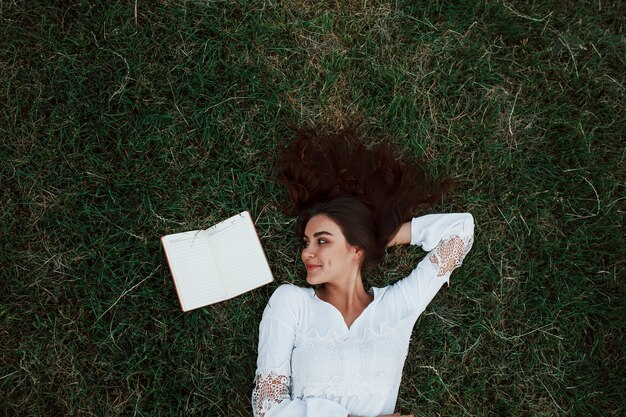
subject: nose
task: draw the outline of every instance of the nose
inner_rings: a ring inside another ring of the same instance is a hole
[[[306,247],[305,246],[302,250],[302,254],[301,255],[302,259],[306,261],[315,257],[315,253],[314,252],[310,246]]]

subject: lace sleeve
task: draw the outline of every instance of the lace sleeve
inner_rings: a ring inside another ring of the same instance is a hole
[[[463,260],[471,248],[473,243],[473,236],[459,236],[455,235],[440,241],[438,245],[428,254],[428,258],[437,272],[437,276],[443,276],[451,272],[458,267],[461,266]]]
[[[255,387],[252,393],[252,405],[254,417],[265,417],[266,413],[284,400],[289,400],[289,377],[281,373],[274,370],[258,369],[256,373],[255,382]]]

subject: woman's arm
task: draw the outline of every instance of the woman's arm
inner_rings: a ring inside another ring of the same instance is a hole
[[[411,223],[410,221],[401,225],[401,226],[393,237],[386,246],[389,247],[396,245],[402,245],[411,243]]]
[[[411,222],[403,224],[391,241],[392,244],[398,244],[409,243],[423,248],[428,254],[407,277],[394,284],[388,291],[389,297],[393,299],[394,310],[397,317],[405,316],[414,312],[422,312],[446,281],[447,283],[453,270],[459,267],[472,246],[474,231],[474,225],[473,216],[468,213],[452,213],[448,214],[432,214],[414,218]]]

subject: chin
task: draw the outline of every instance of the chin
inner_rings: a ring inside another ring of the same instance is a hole
[[[318,278],[314,276],[308,275],[307,274],[306,280],[309,285],[319,285],[323,283],[324,282],[323,279]]]

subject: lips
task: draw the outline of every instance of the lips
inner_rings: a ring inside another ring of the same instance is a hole
[[[306,268],[308,272],[309,272],[319,269],[317,268],[321,268],[321,265],[313,264],[306,264]]]

